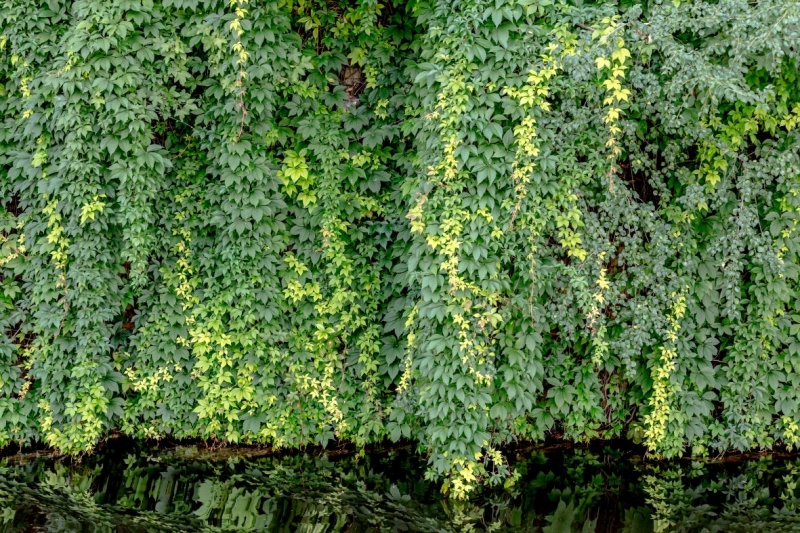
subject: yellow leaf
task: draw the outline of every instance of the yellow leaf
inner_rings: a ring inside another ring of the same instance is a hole
[[[611,66],[610,61],[604,57],[600,56],[595,59],[595,63],[596,63],[598,69],[607,68]]]
[[[620,48],[613,51],[612,54],[612,59],[620,63],[624,63],[625,59],[631,57],[630,51],[625,48]]]

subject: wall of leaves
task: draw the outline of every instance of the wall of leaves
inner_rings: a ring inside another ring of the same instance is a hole
[[[791,0],[622,0],[603,3],[568,0],[1,0],[0,22],[0,443],[41,441],[68,453],[90,450],[109,430],[139,437],[166,436],[293,447],[344,440],[359,444],[413,438],[452,494],[463,497],[479,482],[514,482],[499,447],[513,440],[631,438],[663,456],[800,443],[800,231],[800,83],[800,4]]]

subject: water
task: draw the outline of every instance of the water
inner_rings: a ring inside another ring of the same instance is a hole
[[[701,464],[688,461],[665,463],[643,462],[640,453],[612,449],[520,452],[513,462],[524,474],[514,487],[483,492],[467,503],[443,500],[435,483],[424,480],[425,462],[406,449],[365,456],[318,457],[314,456],[269,457],[252,450],[227,450],[210,452],[188,447],[137,450],[112,444],[103,452],[76,462],[36,456],[10,456],[0,460],[0,532],[99,532],[250,531],[320,533],[403,532],[539,532],[543,533],[760,532],[800,531],[800,459],[757,458],[743,461]]]

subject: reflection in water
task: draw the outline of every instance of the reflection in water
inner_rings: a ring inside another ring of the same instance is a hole
[[[515,487],[482,494],[469,503],[442,500],[435,484],[424,480],[424,465],[412,454],[397,452],[363,458],[351,457],[335,460],[316,457],[219,457],[183,448],[151,455],[145,451],[120,455],[99,454],[76,464],[38,458],[24,461],[12,456],[0,462],[0,532],[73,532],[248,531],[318,533],[400,532],[476,532],[607,533],[799,531],[800,519],[797,483],[800,478],[800,460],[761,460],[730,464],[669,463],[647,464],[612,450],[600,454],[577,450],[561,453],[533,453],[517,460],[515,467],[524,473]]]

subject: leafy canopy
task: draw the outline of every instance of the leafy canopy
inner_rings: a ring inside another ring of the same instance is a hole
[[[140,437],[202,438],[293,447],[345,439],[359,444],[413,438],[429,456],[431,477],[446,476],[445,489],[461,498],[482,482],[515,481],[498,447],[515,439],[628,437],[660,456],[800,443],[800,162],[799,3],[789,0],[625,0],[603,3],[575,0],[328,0],[1,0],[0,19],[0,443],[40,441],[71,454],[89,449],[111,429]]]

